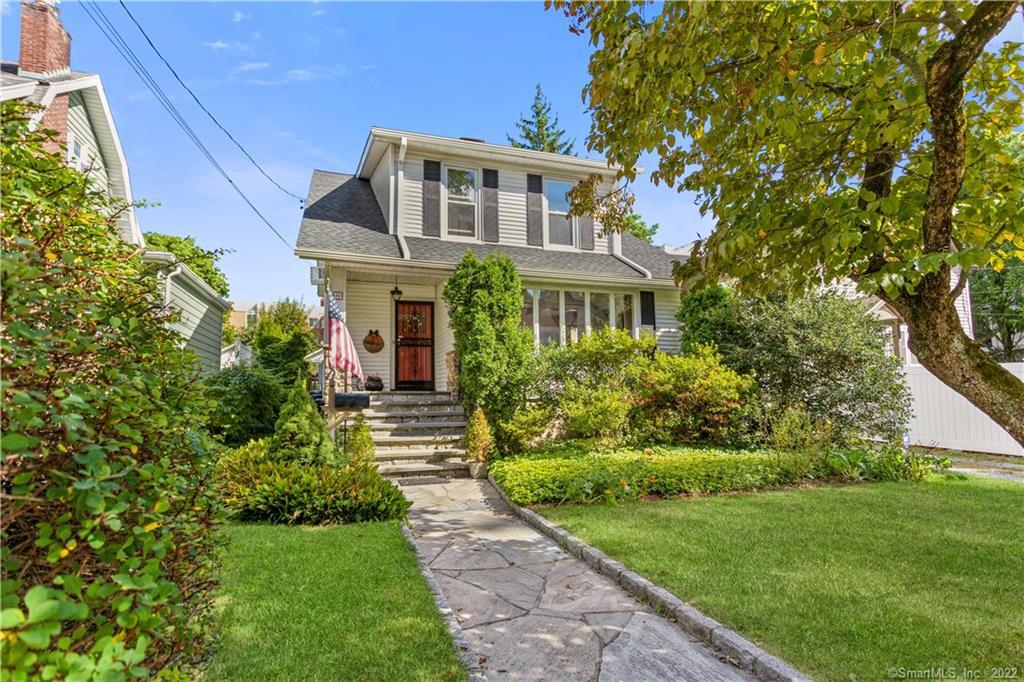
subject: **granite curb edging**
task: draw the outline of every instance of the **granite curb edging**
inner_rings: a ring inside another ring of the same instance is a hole
[[[770,654],[745,638],[687,604],[667,590],[656,585],[594,547],[589,545],[540,515],[511,501],[498,484],[488,475],[487,479],[514,514],[534,529],[553,540],[569,554],[578,558],[599,573],[609,578],[633,596],[648,603],[674,619],[679,627],[710,646],[739,667],[750,672],[765,682],[809,682],[809,678],[779,658]]]
[[[408,523],[402,522],[402,534],[415,553],[417,564],[432,594],[436,606],[452,639],[452,644],[458,658],[467,669],[468,679],[472,682],[488,682],[477,654],[463,632],[426,559],[417,545]]]

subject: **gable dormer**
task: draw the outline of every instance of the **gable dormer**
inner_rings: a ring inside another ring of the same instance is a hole
[[[616,172],[602,161],[490,144],[476,139],[456,139],[373,128],[370,133],[359,166],[358,177],[369,181],[390,232],[404,239],[423,239],[586,253],[618,253],[618,240],[601,235],[600,224],[588,217],[569,216],[567,193],[575,183],[595,173],[603,175],[610,187]]]

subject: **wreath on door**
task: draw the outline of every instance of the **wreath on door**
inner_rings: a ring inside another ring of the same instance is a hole
[[[385,343],[378,330],[370,330],[370,331],[363,340],[364,348],[371,353],[379,353],[383,348]]]

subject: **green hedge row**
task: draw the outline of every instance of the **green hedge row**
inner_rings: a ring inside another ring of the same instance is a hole
[[[797,482],[809,475],[806,457],[763,451],[736,451],[700,448],[638,451],[575,455],[564,450],[554,452],[552,457],[537,455],[497,461],[490,466],[490,475],[514,503],[524,505],[637,498],[646,495],[672,495],[760,489]]]

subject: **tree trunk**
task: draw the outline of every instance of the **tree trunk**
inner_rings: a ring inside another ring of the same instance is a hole
[[[1020,444],[1024,446],[1024,383],[1002,366],[965,334],[949,292],[949,280],[936,273],[927,277],[916,295],[891,298],[882,295],[901,315],[908,325],[909,335],[908,344],[921,364],[953,390],[957,392],[1001,426]]]

